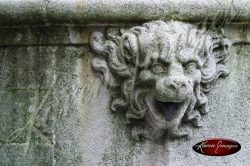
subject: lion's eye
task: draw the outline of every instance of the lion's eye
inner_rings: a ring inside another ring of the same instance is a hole
[[[153,73],[158,74],[165,73],[167,71],[167,67],[161,64],[154,64],[152,67],[152,69]]]

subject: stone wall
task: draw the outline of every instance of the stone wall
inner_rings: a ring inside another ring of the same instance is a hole
[[[110,107],[110,92],[103,84],[101,78],[91,68],[91,60],[96,54],[90,46],[90,37],[93,31],[103,32],[108,30],[117,31],[140,25],[147,20],[161,19],[160,15],[172,15],[161,10],[157,15],[148,14],[150,17],[141,16],[136,12],[126,10],[120,13],[127,13],[132,23],[127,20],[120,20],[120,16],[114,21],[106,22],[110,15],[104,16],[105,23],[93,17],[100,17],[91,13],[82,15],[99,23],[82,23],[78,24],[71,22],[71,18],[66,20],[67,24],[35,24],[36,20],[33,16],[23,25],[15,24],[16,15],[10,12],[11,18],[0,22],[0,127],[0,165],[13,166],[69,165],[90,166],[121,166],[125,165],[132,166],[154,166],[211,165],[232,166],[236,165],[243,166],[250,163],[248,152],[250,145],[250,126],[248,122],[250,115],[249,109],[250,105],[250,55],[248,24],[231,22],[223,26],[224,34],[232,43],[226,65],[231,71],[229,76],[221,79],[217,82],[208,95],[210,110],[208,114],[202,117],[203,124],[202,128],[185,127],[191,134],[189,138],[173,139],[164,138],[156,141],[144,140],[136,141],[131,135],[131,126],[126,124],[125,112],[111,112]],[[205,139],[215,137],[232,139],[241,143],[241,150],[235,154],[223,157],[215,157],[200,155],[192,150],[193,145]],[[238,20],[247,19],[244,3],[237,2],[236,8],[244,12],[239,14]],[[2,0],[0,6],[9,5],[8,11],[14,10],[13,6],[19,3],[13,1],[9,4]],[[97,1],[86,1],[90,9],[91,4],[95,4],[93,10],[99,7]],[[145,19],[132,19],[133,14]],[[156,4],[165,7],[158,0]],[[190,0],[182,3],[191,4]],[[4,14],[1,9],[1,19]],[[65,1],[58,1],[61,5]],[[41,4],[37,1],[34,5]],[[56,17],[62,19],[57,15],[50,18]],[[144,7],[149,5],[145,2]],[[27,23],[33,19],[31,24]],[[23,5],[25,9],[28,5]],[[222,5],[221,9],[226,9]],[[122,14],[122,18],[127,16]],[[204,2],[200,6],[204,6]]]

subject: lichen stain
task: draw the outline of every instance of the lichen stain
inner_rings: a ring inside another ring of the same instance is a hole
[[[83,3],[84,5],[83,0],[76,0],[76,7],[77,17],[79,20],[80,21],[81,16],[83,12]]]

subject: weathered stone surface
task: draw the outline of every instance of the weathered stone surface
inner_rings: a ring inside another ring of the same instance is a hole
[[[184,1],[142,1],[132,5],[132,1],[45,1],[6,1],[0,2],[0,139],[0,165],[6,166],[13,165],[52,165],[114,166],[127,165],[139,166],[186,165],[219,165],[223,166],[248,165],[250,161],[248,153],[250,136],[250,126],[248,122],[250,118],[249,106],[250,100],[250,84],[249,65],[250,61],[249,32],[248,24],[240,21],[249,19],[248,9],[249,5],[248,1],[235,1],[232,7],[232,2],[226,1],[221,2],[213,1],[194,2],[190,0]],[[90,47],[89,42],[91,33],[95,31],[118,31],[140,25],[142,21],[155,19],[164,21],[175,18],[192,21],[204,18],[204,12],[210,18],[216,15],[216,11],[227,11],[232,9],[231,16],[235,16],[234,9],[239,12],[234,21],[242,23],[234,25],[230,22],[223,26],[223,33],[233,44],[230,50],[228,59],[225,63],[231,72],[229,76],[216,83],[208,95],[210,110],[209,115],[202,118],[204,122],[202,128],[196,129],[186,126],[186,130],[191,133],[191,139],[167,140],[161,139],[155,142],[146,140],[139,141],[133,140],[130,134],[132,126],[126,125],[126,119],[123,112],[110,112],[110,95],[108,90],[102,85],[101,80],[92,70],[90,65],[92,57],[96,56]],[[226,157],[207,157],[196,153],[192,150],[192,146],[205,138],[222,137],[237,140],[243,148],[237,153]],[[89,23],[93,21],[99,21],[103,24],[82,25],[76,26],[77,23]],[[56,23],[68,23],[58,25]],[[136,22],[131,25],[130,21]]]
[[[46,25],[57,23],[78,23],[109,22],[138,22],[154,20],[158,19],[165,20],[175,19],[185,21],[202,21],[206,18],[213,20],[217,15],[222,15],[237,22],[243,22],[250,19],[249,15],[249,0],[231,1],[224,0],[224,1],[211,0],[209,1],[201,0],[198,2],[194,0],[151,0],[111,0],[113,1],[107,0],[38,0],[34,1],[30,0],[2,0],[0,4],[0,24],[3,25],[37,24],[48,24]]]
[[[67,26],[29,26],[25,27],[21,26],[7,27],[0,27],[0,44],[2,47],[5,46],[12,46],[10,47],[19,46],[36,46],[34,45],[41,46],[62,45],[62,46],[69,45],[73,45],[78,46],[87,45],[89,40],[90,32],[92,31],[93,27],[79,26],[78,27],[71,25]],[[8,33],[5,32],[7,31]]]
[[[8,33],[3,33],[2,37],[8,38],[9,43],[4,42],[0,44],[1,60],[0,59],[1,68],[0,75],[1,79],[0,86],[0,99],[1,124],[0,133],[1,165],[53,165],[57,164],[66,165],[74,164],[79,165],[82,161],[82,154],[81,149],[77,148],[81,143],[80,117],[79,114],[85,99],[83,94],[90,95],[90,84],[86,82],[88,79],[93,83],[90,72],[87,58],[88,48],[82,43],[87,37],[82,37],[80,32],[66,29],[65,33],[62,33],[61,38],[66,40],[54,40],[51,33],[27,33],[27,30],[23,29],[19,31],[12,30]],[[16,36],[22,36],[21,42],[16,40]],[[88,103],[90,99],[89,96],[84,103]],[[42,32],[39,27],[35,32]],[[79,40],[76,45],[73,42]],[[52,43],[56,41],[57,45]],[[54,30],[53,35],[57,32]],[[14,37],[9,36],[14,35]]]
[[[34,147],[29,148],[29,155],[26,155],[26,150],[29,146],[26,144],[12,144],[4,145],[0,144],[0,154],[1,152],[0,161],[0,165],[3,166],[9,166],[11,165],[16,166],[20,166],[24,165],[29,166],[39,166],[43,165],[50,166],[54,165],[54,161],[53,160],[54,156],[53,151],[53,147],[45,144],[41,146],[37,145],[33,146]]]

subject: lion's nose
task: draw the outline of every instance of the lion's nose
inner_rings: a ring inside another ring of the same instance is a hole
[[[193,90],[193,86],[192,84],[186,76],[170,76],[157,81],[156,86],[156,93],[157,100],[164,102],[180,102],[185,100],[191,96]]]
[[[165,87],[175,91],[177,91],[182,88],[186,88],[187,85],[185,84],[187,83],[182,80],[173,79],[171,80],[166,80],[164,81],[165,85]]]

